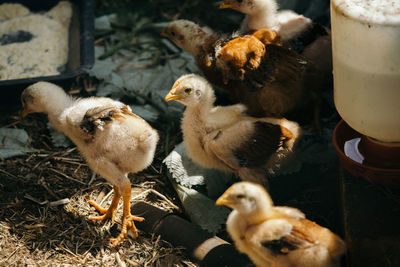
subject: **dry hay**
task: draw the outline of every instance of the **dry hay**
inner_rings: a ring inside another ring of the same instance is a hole
[[[93,174],[75,148],[61,149],[52,147],[46,124],[47,120],[43,116],[35,115],[21,123],[16,116],[7,115],[0,120],[2,126],[25,128],[31,137],[33,146],[41,151],[25,156],[2,160],[0,166],[0,266],[63,266],[67,264],[77,266],[197,266],[187,259],[181,248],[175,248],[158,237],[139,231],[138,239],[128,238],[115,249],[110,245],[109,238],[119,235],[121,207],[118,211],[114,225],[110,221],[102,222],[92,222],[86,218],[90,215],[98,215],[94,208],[90,207],[87,200],[92,199],[102,203],[107,207],[112,197],[112,186],[103,179]],[[131,177],[132,185],[132,204],[138,201],[144,201],[168,211],[181,211],[179,202],[168,182],[161,164],[164,154],[163,149],[161,143],[152,166],[146,170]]]

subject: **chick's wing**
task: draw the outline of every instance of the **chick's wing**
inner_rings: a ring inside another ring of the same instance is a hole
[[[127,106],[123,106],[122,108],[117,108],[114,106],[99,106],[90,109],[86,112],[80,124],[80,128],[83,133],[89,137],[93,137],[97,129],[103,130],[105,125],[111,122],[116,119],[123,119],[127,116],[131,116],[138,117],[134,114],[133,114]]]
[[[256,227],[254,231],[250,231],[249,235],[247,237],[253,246],[261,248],[261,255],[265,249],[272,255],[275,256],[288,254],[290,252],[299,249],[304,249],[315,245],[315,241],[309,236],[293,225],[285,219],[272,219]]]
[[[207,136],[205,142],[207,151],[213,154],[232,169],[236,170],[242,167],[250,168],[263,166],[271,155],[277,151],[282,145],[283,141],[287,138],[282,126],[262,121],[243,120],[231,126],[215,131]]]

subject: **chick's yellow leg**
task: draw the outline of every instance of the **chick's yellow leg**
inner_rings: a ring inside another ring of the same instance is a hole
[[[104,215],[98,216],[92,216],[88,218],[89,220],[96,221],[100,221],[105,220],[109,218],[111,218],[112,222],[114,222],[114,219],[116,211],[121,195],[119,191],[118,187],[114,186],[114,196],[112,200],[112,202],[109,208],[107,209],[102,207],[97,203],[91,200],[90,199],[89,204],[93,206],[98,211]]]
[[[134,223],[134,221],[138,221],[140,222],[144,220],[144,219],[145,218],[132,215],[130,211],[131,188],[131,187],[130,183],[126,183],[123,187],[121,191],[122,191],[123,205],[123,215],[121,231],[120,235],[116,238],[111,238],[110,240],[114,247],[118,245],[120,243],[127,237],[129,229],[130,230],[132,230],[133,236],[136,238],[138,235],[138,233]]]

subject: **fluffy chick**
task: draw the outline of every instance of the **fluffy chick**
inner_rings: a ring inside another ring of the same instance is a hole
[[[219,8],[231,8],[247,15],[241,25],[241,32],[245,33],[265,28],[276,31],[278,33],[285,45],[287,45],[313,62],[318,70],[320,75],[323,75],[325,80],[331,76],[332,68],[331,41],[330,31],[318,24],[312,22],[312,20],[289,10],[277,11],[278,6],[275,0],[245,0],[241,1],[235,0],[224,0]]]
[[[284,166],[291,156],[294,147],[301,134],[301,130],[297,123],[285,119],[269,118],[256,118],[245,115],[246,107],[241,104],[226,106],[214,106],[215,96],[211,85],[203,78],[194,74],[180,76],[164,100],[169,101],[174,100],[186,105],[181,125],[184,144],[189,156],[198,164],[207,168],[213,168],[238,174],[242,180],[252,181],[267,186],[266,177]]]
[[[266,53],[266,45],[272,44],[280,46],[280,39],[276,33],[269,30],[263,29],[257,31],[250,35],[239,36],[227,42],[219,49],[218,48],[215,55],[216,59],[215,61],[218,69],[221,70],[224,84],[227,84],[231,80],[238,79],[242,81],[244,80],[246,72],[256,70],[260,65]]]
[[[265,28],[278,32],[282,39],[286,41],[301,33],[312,24],[311,20],[290,10],[283,10],[278,12],[278,6],[275,0],[245,0],[241,1],[237,0],[224,0],[220,7],[221,8],[231,8],[247,15],[245,17],[241,25],[240,31],[243,33],[260,29]]]
[[[111,204],[108,209],[103,208],[93,201],[88,202],[104,215],[96,217],[89,217],[90,220],[99,221],[109,219],[113,220],[121,195],[123,200],[123,207],[122,230],[118,237],[109,239],[115,247],[127,236],[128,230],[132,230],[133,234],[137,238],[137,231],[133,221],[142,221],[143,218],[131,215],[130,209],[131,185],[127,173],[136,173],[148,167],[152,162],[159,137],[157,132],[144,120],[131,112],[129,106],[109,98],[95,97],[76,99],[66,94],[62,88],[47,82],[38,82],[25,89],[21,97],[23,108],[22,116],[26,116],[30,113],[46,113],[51,124],[59,131],[66,135],[74,142],[91,169],[103,177],[114,186],[114,196]]]
[[[346,248],[344,241],[338,236],[327,229],[305,218],[304,214],[300,211],[296,209],[287,207],[275,207],[267,191],[262,187],[256,184],[248,182],[241,182],[233,185],[216,201],[216,205],[225,205],[233,209],[227,220],[227,230],[233,240],[235,245],[240,252],[247,254],[252,261],[258,266],[272,266],[283,267],[287,266],[296,267],[331,267],[340,265],[340,259],[345,252]]]
[[[241,102],[247,106],[250,114],[256,116],[275,116],[279,117],[287,115],[291,111],[302,108],[312,101],[314,97],[313,87],[310,82],[314,80],[313,65],[297,53],[287,48],[280,46],[278,42],[260,43],[263,39],[257,35],[249,36],[229,37],[206,33],[195,23],[185,20],[178,20],[170,23],[164,30],[162,34],[170,39],[181,48],[191,53],[195,58],[197,65],[207,79],[215,85],[229,92],[233,102]],[[234,44],[241,42],[245,37],[244,46]]]

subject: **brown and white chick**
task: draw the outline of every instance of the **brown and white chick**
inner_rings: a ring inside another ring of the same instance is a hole
[[[277,32],[284,44],[299,53],[313,62],[321,75],[323,75],[325,80],[331,76],[332,68],[331,41],[330,31],[321,25],[312,22],[312,20],[296,13],[290,10],[277,11],[278,6],[275,0],[224,0],[219,8],[231,8],[247,15],[241,25],[241,33],[253,32],[257,30],[266,28]]]
[[[281,46],[279,42],[274,40],[273,34],[268,30],[261,30],[251,35],[229,37],[204,32],[199,25],[187,20],[177,20],[170,22],[161,34],[171,39],[174,43],[194,56],[197,65],[204,75],[211,83],[228,92],[233,102],[246,104],[250,115],[256,116],[271,116],[282,117],[295,110],[302,109],[314,100],[316,94],[311,84],[315,78],[313,65],[300,55],[290,49]]]
[[[190,158],[198,164],[206,168],[212,168],[235,173],[243,180],[252,181],[267,186],[267,176],[273,174],[278,170],[284,167],[285,163],[289,161],[295,145],[301,134],[301,129],[298,124],[284,119],[270,118],[254,118],[245,114],[246,107],[241,104],[226,106],[214,106],[215,96],[211,85],[203,78],[194,74],[180,76],[164,100],[168,101],[175,100],[186,106],[181,124],[184,144]]]
[[[130,211],[131,185],[127,173],[136,173],[148,167],[152,162],[159,137],[157,132],[142,118],[132,113],[128,106],[118,101],[103,97],[94,97],[78,99],[72,97],[65,93],[63,89],[56,85],[46,82],[37,82],[24,90],[21,97],[23,108],[22,116],[26,116],[30,113],[46,113],[50,122],[56,129],[70,138],[75,144],[91,169],[103,177],[114,186],[114,196],[110,206],[107,210],[92,201],[88,202],[104,215],[96,217],[89,217],[90,220],[97,221],[108,219],[114,220],[115,213],[121,196],[123,200],[123,207],[122,230],[118,237],[109,239],[115,247],[126,238],[128,230],[132,230],[134,237],[137,237],[137,230],[133,221],[143,221],[141,217],[133,216]]]
[[[344,255],[346,248],[344,241],[338,236],[327,229],[305,218],[304,214],[300,211],[294,208],[286,207],[275,207],[269,195],[265,189],[259,185],[248,182],[240,182],[231,186],[216,202],[217,205],[224,205],[233,209],[228,218],[226,224],[227,230],[239,251],[248,255],[251,260],[258,266],[295,267],[329,267],[340,266],[340,258]]]
[[[240,29],[241,33],[244,33],[265,28],[278,32],[278,33],[284,41],[288,40],[299,34],[309,27],[312,23],[311,19],[305,17],[290,10],[286,10],[278,11],[278,6],[275,0],[224,0],[220,7],[221,9],[230,8],[236,10],[242,13],[246,14],[245,18],[242,23]]]

